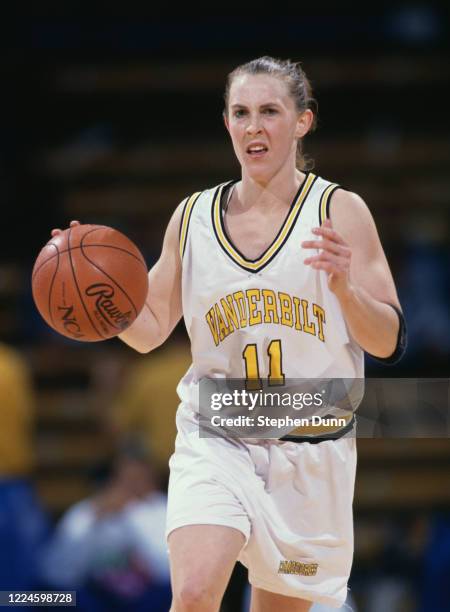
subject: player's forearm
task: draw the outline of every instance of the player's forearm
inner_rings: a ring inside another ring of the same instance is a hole
[[[376,357],[385,358],[391,356],[396,347],[399,328],[398,315],[392,307],[375,299],[364,289],[351,287],[344,294],[338,297],[349,331],[357,343],[367,352]]]
[[[161,329],[161,325],[146,301],[142,311],[130,327],[118,336],[121,340],[140,353],[147,353],[161,345],[165,339]]]

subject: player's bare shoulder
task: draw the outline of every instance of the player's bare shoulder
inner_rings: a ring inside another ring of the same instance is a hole
[[[358,194],[340,187],[333,192],[330,204],[330,216],[343,215],[350,216],[355,215],[359,216],[370,215],[370,211],[368,206],[362,197]]]
[[[340,188],[333,192],[330,203],[330,219],[334,228],[341,234],[344,239],[350,243],[361,240],[363,241],[377,234],[374,220],[368,206],[362,197],[357,193]]]
[[[174,245],[174,244],[178,243],[180,232],[182,220],[187,198],[186,198],[178,204],[173,212],[171,217],[167,226],[165,237],[165,243],[167,239],[167,241]]]

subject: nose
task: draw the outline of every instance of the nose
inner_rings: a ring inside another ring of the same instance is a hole
[[[257,114],[249,117],[249,121],[246,127],[246,130],[247,134],[255,134],[260,132],[261,130],[261,125],[260,118]]]

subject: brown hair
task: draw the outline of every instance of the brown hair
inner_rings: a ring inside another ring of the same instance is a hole
[[[313,96],[310,81],[301,67],[300,62],[292,62],[289,60],[282,60],[267,56],[263,56],[241,65],[228,74],[224,96],[225,105],[224,114],[228,115],[229,93],[233,80],[237,77],[246,74],[254,75],[261,74],[267,74],[282,79],[286,84],[289,94],[294,101],[296,108],[299,113],[309,109],[313,112],[314,116],[313,122],[309,131],[316,129],[318,104]],[[313,167],[314,162],[303,154],[302,145],[302,139],[298,139],[297,145],[296,162],[297,167],[301,170],[308,170]]]

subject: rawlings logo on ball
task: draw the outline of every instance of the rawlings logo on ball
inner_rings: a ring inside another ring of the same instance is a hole
[[[93,297],[97,296],[96,305],[99,312],[106,322],[119,329],[124,329],[128,326],[131,315],[130,311],[124,313],[116,306],[112,300],[115,294],[114,289],[111,285],[104,283],[95,283],[86,288],[85,293],[88,297]]]

